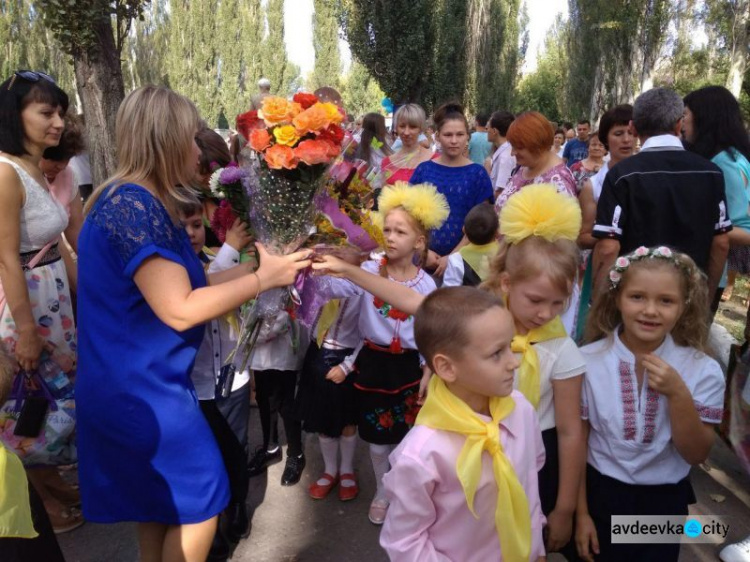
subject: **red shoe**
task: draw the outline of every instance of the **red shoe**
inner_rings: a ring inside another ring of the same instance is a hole
[[[339,490],[339,499],[342,501],[349,501],[355,499],[359,493],[359,489],[355,475],[351,473],[345,474],[340,474],[340,481],[346,480],[350,480],[356,483],[352,486],[346,486],[340,485]]]
[[[312,499],[324,499],[338,482],[338,476],[332,476],[325,472],[318,480],[322,479],[328,481],[328,484],[320,485],[316,481],[311,484],[309,488],[309,494]]]

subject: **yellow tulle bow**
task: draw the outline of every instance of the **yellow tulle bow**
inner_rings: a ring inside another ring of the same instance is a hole
[[[34,528],[30,507],[27,478],[22,464],[16,455],[10,452],[0,445],[0,537],[11,538],[36,538],[38,534]]]
[[[541,383],[540,378],[540,368],[538,356],[533,344],[553,339],[568,336],[559,315],[553,319],[539,328],[529,331],[525,336],[515,335],[511,343],[511,350],[515,353],[523,353],[521,363],[518,369],[518,389],[536,409],[540,400]]]
[[[319,348],[321,347],[327,333],[337,318],[339,310],[339,300],[335,299],[330,301],[324,305],[319,316],[317,324],[316,341]]]
[[[527,186],[510,197],[500,213],[500,232],[508,242],[515,244],[530,236],[539,236],[551,242],[561,239],[576,240],[580,231],[582,219],[581,209],[576,198],[558,192],[556,187],[550,184],[533,184]]]
[[[421,184],[411,185],[406,182],[396,182],[395,184],[384,187],[378,199],[378,210],[384,217],[391,210],[397,207],[402,207],[427,230],[437,229],[441,227],[450,214],[450,209],[445,196],[438,192],[436,187],[430,184]]]
[[[416,424],[465,435],[466,441],[457,460],[457,474],[463,488],[469,510],[477,518],[473,507],[475,494],[481,477],[482,455],[485,450],[491,455],[494,476],[498,491],[497,504],[495,512],[495,523],[504,560],[512,561],[529,560],[531,545],[531,528],[530,513],[526,494],[501,444],[499,423],[513,411],[516,402],[510,397],[494,397],[490,399],[491,422],[485,422],[464,402],[453,394],[439,377],[433,376],[430,381],[426,400],[416,420]]]

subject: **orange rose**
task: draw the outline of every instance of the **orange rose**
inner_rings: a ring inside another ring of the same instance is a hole
[[[288,102],[287,115],[286,122],[291,122],[295,117],[301,113],[303,109],[300,103],[294,102]]]
[[[293,149],[287,146],[276,144],[269,148],[264,154],[265,160],[270,169],[293,169],[297,167],[297,158]]]
[[[262,129],[255,129],[250,132],[249,145],[250,143],[251,148],[257,152],[261,152],[267,148],[271,143],[271,138],[266,128]]]
[[[329,120],[329,124],[339,124],[343,121],[344,117],[341,112],[338,106],[332,103],[329,102],[321,104],[325,110]]]
[[[329,118],[327,112],[319,102],[303,111],[294,118],[292,122],[300,136],[310,132],[314,132],[327,127],[329,123]]]
[[[278,144],[289,146],[293,146],[300,138],[294,126],[290,125],[285,125],[274,128],[274,136]]]
[[[326,144],[327,154],[330,158],[336,158],[340,153],[340,147],[329,140],[323,140],[320,142],[324,142]]]
[[[315,140],[304,140],[294,150],[295,155],[298,159],[306,164],[312,165],[330,162],[331,143],[325,141]]]
[[[284,98],[273,96],[266,96],[263,100],[260,114],[268,126],[272,126],[280,124],[288,120],[287,115],[290,109],[289,106],[289,102]]]

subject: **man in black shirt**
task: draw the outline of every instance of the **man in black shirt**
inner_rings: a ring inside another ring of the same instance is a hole
[[[682,100],[676,92],[661,87],[644,92],[634,103],[632,125],[642,144],[640,153],[620,162],[609,171],[605,179],[598,204],[593,236],[600,239],[595,247],[593,256],[595,286],[600,290],[608,271],[618,255],[626,254],[640,246],[668,246],[689,255],[708,276],[709,295],[713,297],[722,274],[729,246],[727,232],[732,229],[727,210],[723,175],[717,166],[696,154],[684,150],[679,139],[684,109]]]

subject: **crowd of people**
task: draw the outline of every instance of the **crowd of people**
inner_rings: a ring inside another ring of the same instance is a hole
[[[302,249],[279,257],[251,238],[243,216],[220,236],[212,225],[219,203],[210,187],[212,172],[238,160],[247,140],[238,135],[228,143],[204,123],[192,101],[164,87],[146,86],[129,93],[118,110],[116,128],[117,168],[95,189],[82,167],[86,151],[81,120],[67,115],[69,98],[46,73],[19,70],[0,85],[0,434],[0,556],[3,561],[63,561],[55,535],[92,523],[136,522],[141,561],[226,560],[248,531],[248,481],[284,459],[281,486],[295,486],[306,468],[304,432],[317,434],[324,470],[307,489],[312,500],[324,500],[335,488],[340,502],[360,495],[358,472],[372,469],[377,487],[364,517],[382,528],[379,542],[391,560],[541,560],[554,551],[571,560],[679,560],[680,544],[622,544],[611,540],[612,515],[685,515],[695,499],[688,472],[708,458],[725,403],[725,377],[708,344],[709,327],[731,274],[750,272],[750,143],[736,99],[723,87],[705,87],[683,97],[660,87],[605,112],[594,129],[586,119],[559,127],[537,111],[478,113],[470,123],[461,105],[447,102],[430,116],[414,102],[396,108],[389,131],[383,114],[366,113],[349,133],[355,158],[369,168],[385,246],[362,260]],[[291,285],[302,275],[315,277],[325,305],[311,327],[286,309],[264,324],[248,357],[236,357],[238,308],[266,291]],[[51,411],[65,411],[62,401],[75,402],[75,431],[53,432]],[[750,561],[750,538],[722,549],[723,562]],[[263,440],[251,451],[248,435],[251,401],[257,404]],[[358,441],[367,442],[371,467],[354,466]],[[252,106],[261,111],[272,84],[263,78]],[[317,96],[346,112],[336,90],[324,87]]]

